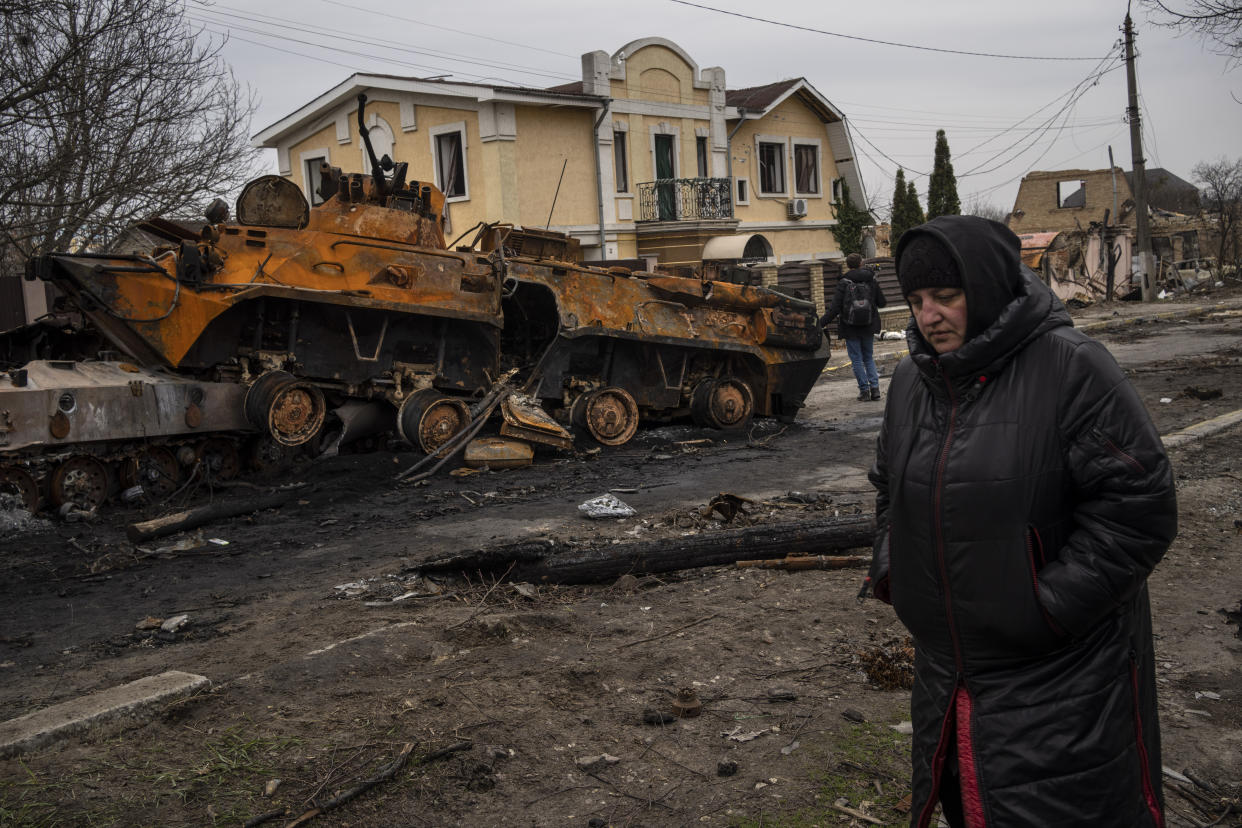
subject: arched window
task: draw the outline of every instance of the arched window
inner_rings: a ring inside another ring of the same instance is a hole
[[[394,161],[398,160],[392,157],[395,138],[393,130],[386,120],[372,112],[367,118],[368,134],[377,159],[381,159],[386,155]],[[364,144],[359,136],[359,147],[362,157],[361,169],[368,173],[371,173],[371,163]]]

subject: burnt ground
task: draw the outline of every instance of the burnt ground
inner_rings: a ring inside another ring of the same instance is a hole
[[[433,580],[412,575],[411,566],[430,557],[525,537],[552,538],[563,547],[604,540],[658,539],[718,530],[700,511],[713,495],[727,491],[759,501],[741,521],[752,524],[872,510],[866,477],[882,405],[859,403],[847,370],[825,373],[796,425],[757,424],[748,435],[728,437],[682,425],[649,430],[618,452],[540,453],[534,467],[397,485],[391,478],[418,456],[380,451],[304,465],[271,483],[305,483],[286,506],[137,547],[124,540],[124,525],[155,512],[116,510],[89,524],[39,520],[6,530],[0,545],[0,708],[6,717],[175,668],[208,676],[213,688],[131,728],[102,730],[0,763],[0,825],[234,825],[281,810],[280,825],[379,774],[410,744],[410,760],[389,778],[313,821],[325,825],[664,825],[849,824],[834,802],[900,825],[907,782],[908,737],[891,728],[907,719],[908,692],[898,687],[908,666],[902,629],[885,605],[854,600],[862,573],[706,568],[594,586],[513,585],[482,573]],[[1165,764],[1236,798],[1242,785],[1242,566],[1241,432],[1238,426],[1172,453],[1180,494],[1181,534],[1150,581],[1157,637]],[[1242,407],[1242,319],[1237,314],[1133,325],[1101,334],[1129,373],[1163,434]],[[1208,823],[1225,809],[1193,784],[1165,781],[1171,826]],[[638,516],[595,523],[578,516],[577,504],[614,488]],[[681,687],[693,688],[703,706],[701,716],[648,725],[645,711],[667,712]],[[137,629],[139,621],[184,613],[190,621],[175,633]],[[193,493],[194,501],[257,495],[245,488]],[[1205,401],[1187,388],[1223,392]],[[1236,813],[1216,824],[1242,824]]]

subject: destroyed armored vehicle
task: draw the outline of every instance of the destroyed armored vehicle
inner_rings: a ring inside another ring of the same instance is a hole
[[[826,362],[829,352],[812,305],[761,288],[594,267],[575,262],[575,244],[566,235],[484,224],[464,246],[446,246],[443,231],[444,196],[427,182],[407,181],[407,165],[371,153],[372,174],[346,174],[324,165],[321,205],[309,207],[297,186],[278,176],[262,176],[242,190],[233,221],[222,201],[213,202],[200,233],[154,219],[141,228],[165,242],[148,255],[50,254],[31,261],[26,277],[53,283],[116,350],[91,360],[40,360],[0,375],[0,487],[35,509],[43,501],[90,510],[121,491],[163,499],[196,473],[228,479],[247,467],[272,468],[306,445],[319,450],[362,434],[390,431],[424,452],[434,452],[480,417],[478,401],[503,379],[526,393],[502,410],[510,433],[564,447],[573,439],[553,416],[611,447],[631,439],[641,420],[686,417],[713,428],[741,428],[755,415],[793,418]]]

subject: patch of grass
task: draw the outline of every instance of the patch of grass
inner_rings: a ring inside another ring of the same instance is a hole
[[[909,794],[910,756],[910,738],[880,723],[849,724],[815,751],[814,765],[822,769],[814,775],[818,787],[813,804],[800,809],[760,815],[735,822],[736,828],[809,828],[839,825],[844,814],[832,807],[834,802],[844,799],[847,807],[864,811],[869,815],[893,825],[905,823],[909,813],[895,808]],[[865,809],[860,806],[869,802]]]
[[[291,738],[274,739],[257,735],[249,725],[238,725],[212,735],[203,741],[200,756],[185,767],[148,769],[146,777],[152,786],[151,792],[162,799],[175,800],[180,804],[201,807],[213,818],[214,824],[235,824],[248,818],[258,793],[262,791],[266,781],[276,775],[277,760],[289,748],[299,743]]]
[[[17,779],[0,779],[0,826],[29,826],[33,828],[53,828],[67,824],[57,813],[57,803],[68,786],[61,780],[46,780],[36,775],[25,762],[19,759],[17,763],[25,777]]]
[[[160,753],[145,750],[122,737],[103,745],[98,755],[71,768],[59,767],[55,773],[38,773],[19,760],[24,778],[0,779],[0,825],[27,828],[60,828],[64,826],[111,826],[125,824],[145,824],[170,809],[190,816],[190,824],[236,825],[253,816],[251,812],[268,779],[277,774],[280,759],[298,740],[286,738],[264,738],[248,725],[239,725],[201,739],[174,767],[155,757]]]

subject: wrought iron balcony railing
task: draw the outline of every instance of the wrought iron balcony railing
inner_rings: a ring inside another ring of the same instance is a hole
[[[639,214],[637,221],[686,221],[710,219],[729,219],[734,217],[730,179],[724,178],[694,178],[690,179],[663,179],[638,184]]]

